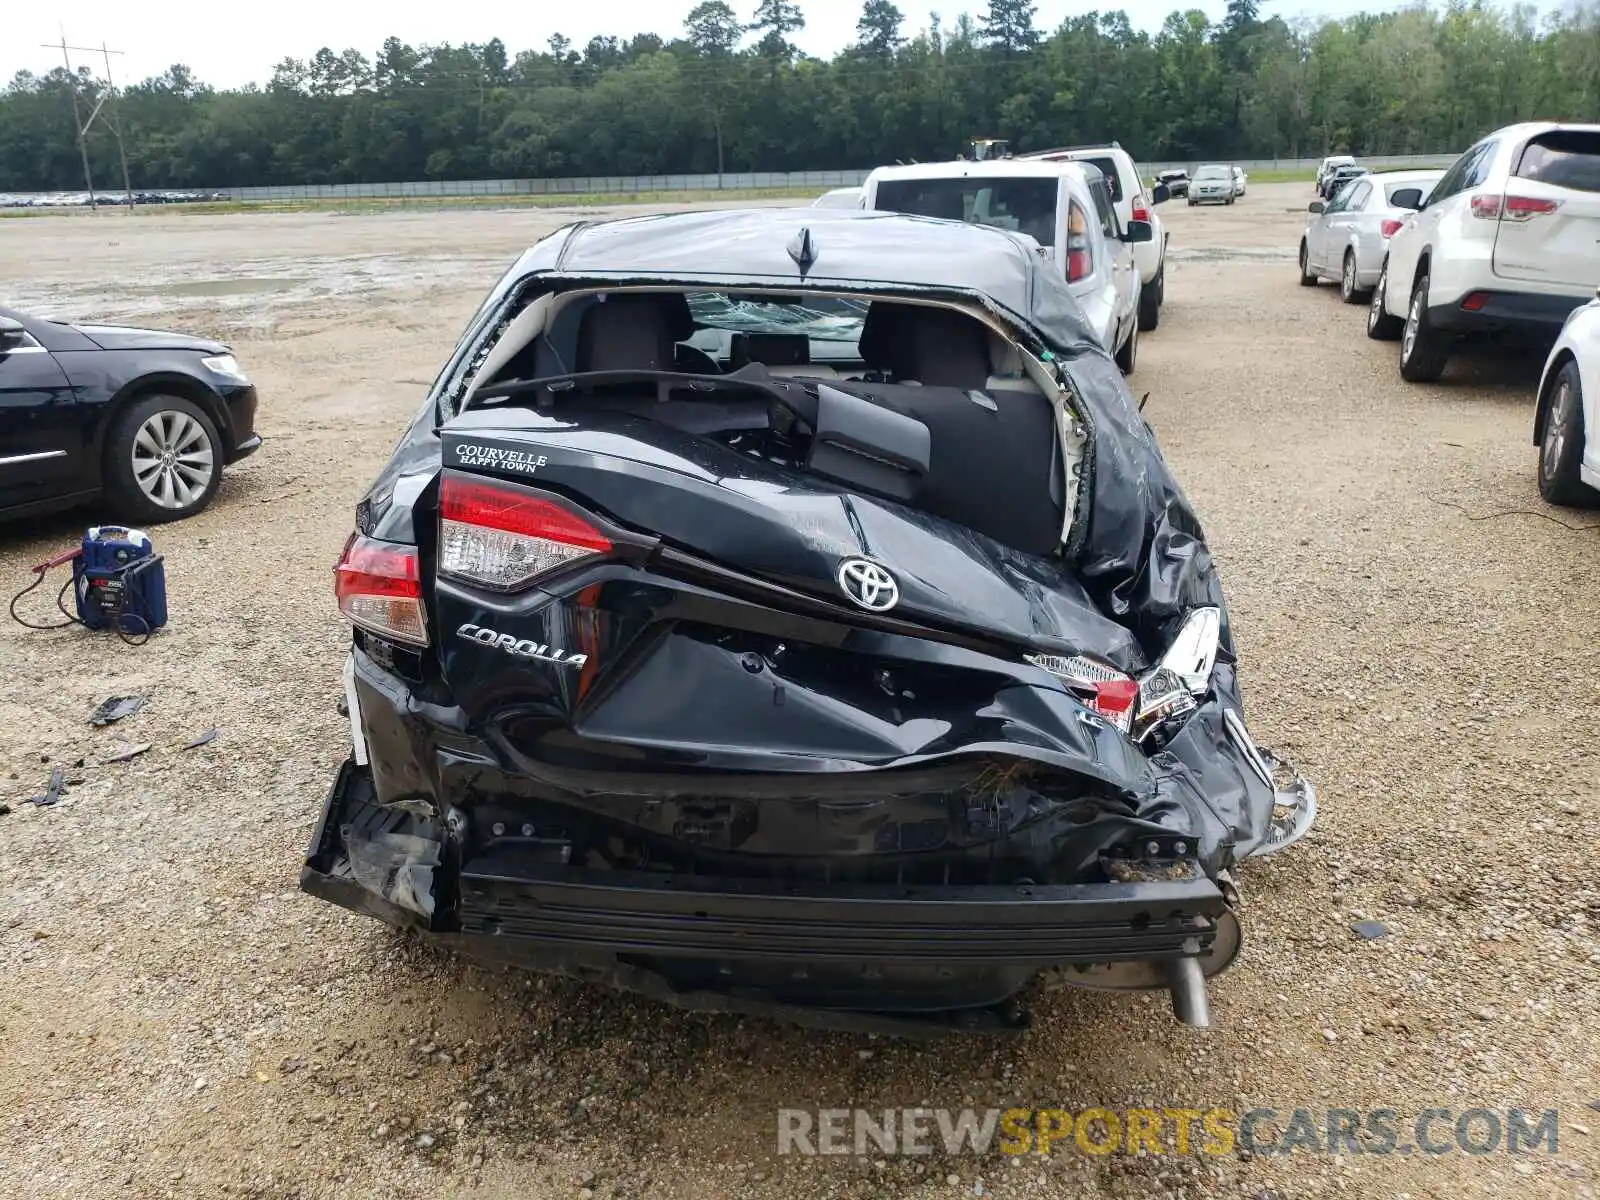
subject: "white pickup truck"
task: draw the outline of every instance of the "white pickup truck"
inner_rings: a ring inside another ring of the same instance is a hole
[[[1079,304],[1124,373],[1132,373],[1137,359],[1141,281],[1133,251],[1154,237],[1150,222],[1120,219],[1104,175],[1092,164],[1001,159],[880,167],[871,172],[863,185],[865,208],[988,225],[1030,236],[1063,273]]]

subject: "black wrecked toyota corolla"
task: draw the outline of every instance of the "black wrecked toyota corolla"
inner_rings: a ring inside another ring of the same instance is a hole
[[[1123,383],[1052,266],[1001,230],[889,214],[774,209],[645,217],[567,226],[526,252],[483,303],[392,459],[357,510],[357,526],[335,571],[339,606],[355,627],[346,680],[354,748],[330,792],[301,880],[309,893],[455,945],[479,958],[612,983],[686,1007],[775,1014],[810,1023],[900,1032],[1021,1027],[1029,992],[1054,986],[1170,990],[1180,1020],[1207,1024],[1206,979],[1231,963],[1240,945],[1235,868],[1300,838],[1315,816],[1312,789],[1252,743],[1243,719],[1223,592],[1200,526]]]

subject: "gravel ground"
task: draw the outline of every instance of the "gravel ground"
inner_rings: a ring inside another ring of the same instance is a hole
[[[210,511],[155,535],[167,561],[173,623],[149,646],[0,625],[0,927],[0,1196],[703,1197],[1593,1196],[1600,1167],[1600,899],[1586,817],[1600,801],[1600,540],[1595,517],[1549,510],[1537,500],[1530,429],[1536,362],[1465,361],[1435,387],[1400,384],[1394,346],[1364,339],[1362,310],[1296,284],[1293,257],[1309,186],[1261,184],[1233,208],[1167,208],[1173,250],[1162,327],[1144,340],[1133,386],[1206,523],[1230,592],[1253,731],[1311,774],[1324,802],[1318,829],[1294,852],[1243,871],[1245,952],[1211,992],[1219,1028],[1205,1035],[1175,1025],[1162,996],[1049,995],[1020,1039],[901,1043],[675,1012],[602,990],[472,968],[297,892],[297,868],[348,734],[335,708],[345,631],[330,602],[330,571],[361,495],[495,272],[565,212],[83,217],[0,223],[0,272],[10,299],[76,317],[143,319],[227,336],[262,388],[261,453],[231,471]],[[1418,1156],[1089,1156],[806,1159],[775,1154],[777,1108],[941,1106],[1392,1107],[1408,1118],[1429,1107],[1561,1109],[1557,1153]],[[71,543],[85,517],[0,528],[0,580],[23,586],[27,567]],[[149,697],[142,712],[106,730],[85,723],[96,702],[129,691]],[[69,797],[51,809],[28,804],[56,762],[69,766]],[[1390,936],[1362,942],[1349,924],[1382,920]],[[152,747],[130,763],[101,765],[130,742]]]

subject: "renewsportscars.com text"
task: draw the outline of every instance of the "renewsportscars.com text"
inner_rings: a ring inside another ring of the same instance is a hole
[[[1559,1111],[1427,1108],[1407,1117],[1395,1109],[1222,1109],[1154,1108],[1069,1110],[1060,1108],[964,1109],[903,1108],[899,1109],[780,1109],[777,1117],[778,1154],[814,1155],[984,1155],[996,1150],[1007,1155],[1074,1153],[1093,1155],[1158,1154],[1227,1156],[1242,1151],[1265,1156],[1301,1153],[1403,1155],[1556,1153],[1558,1139]]]

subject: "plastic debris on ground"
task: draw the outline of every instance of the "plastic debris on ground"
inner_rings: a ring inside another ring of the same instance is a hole
[[[49,780],[45,792],[38,796],[33,797],[32,801],[35,805],[44,806],[50,806],[55,804],[64,796],[66,789],[66,767],[57,765],[51,768]]]
[[[122,696],[108,698],[99,705],[89,717],[89,724],[102,727],[114,723],[132,715],[141,709],[145,702],[145,698],[141,696]]]

